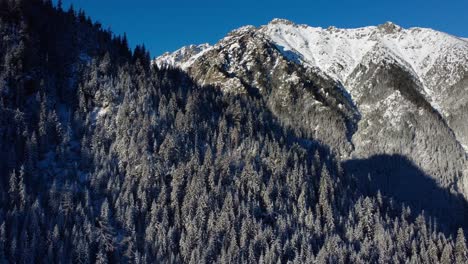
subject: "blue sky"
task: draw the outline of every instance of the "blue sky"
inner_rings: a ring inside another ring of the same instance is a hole
[[[332,25],[339,27],[355,27],[381,24],[389,20],[403,27],[419,26],[424,27],[429,27],[463,37],[468,37],[468,0],[404,0],[327,0],[237,0],[233,1],[219,0],[120,0],[63,0],[63,4],[66,9],[72,3],[76,9],[82,9],[95,20],[101,22],[106,28],[110,27],[114,33],[119,34],[126,32],[131,46],[144,43],[154,57],[166,51],[173,51],[187,44],[214,43],[233,29],[246,25],[252,25],[259,26],[267,23],[274,18],[285,18],[297,23],[325,27]]]

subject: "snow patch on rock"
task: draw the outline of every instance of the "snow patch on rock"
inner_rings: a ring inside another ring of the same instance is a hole
[[[468,146],[463,144],[461,144],[462,148],[464,149],[467,154],[468,154]]]
[[[104,107],[95,107],[91,113],[91,118],[92,124],[96,124],[99,120],[107,115],[110,111],[110,107],[108,106]]]

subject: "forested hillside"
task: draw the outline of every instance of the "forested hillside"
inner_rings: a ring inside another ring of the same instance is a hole
[[[383,155],[376,160],[365,159],[342,162],[330,147],[290,123],[284,122],[272,111],[267,99],[254,93],[225,93],[215,86],[201,86],[178,68],[152,66],[147,50],[142,45],[130,51],[126,38],[114,35],[80,11],[53,6],[49,0],[0,0],[0,263],[334,263],[467,263],[468,256],[464,230],[466,222],[466,200],[441,188],[404,157]],[[441,211],[411,196],[405,188],[400,194],[378,187],[380,183],[402,168],[407,170],[415,183],[426,182],[432,194],[435,188],[443,201],[452,202]],[[321,85],[320,79],[312,79],[313,86]],[[380,168],[371,164],[386,164]]]

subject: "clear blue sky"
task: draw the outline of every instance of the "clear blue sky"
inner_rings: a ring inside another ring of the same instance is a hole
[[[132,46],[142,43],[150,50],[152,56],[157,56],[166,51],[173,51],[187,44],[214,43],[233,29],[246,25],[252,25],[259,26],[267,23],[274,18],[285,18],[297,23],[325,27],[332,25],[339,27],[355,27],[380,24],[387,21],[391,21],[404,27],[418,26],[423,27],[429,27],[463,37],[468,37],[468,0],[316,0],[235,0],[229,1],[221,0],[91,0],[63,0],[64,9],[72,3],[76,9],[83,9],[95,21],[101,22],[105,28],[110,27],[114,33],[119,34],[127,33],[129,41]]]

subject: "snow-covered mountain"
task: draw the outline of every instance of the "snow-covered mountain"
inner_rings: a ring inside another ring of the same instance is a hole
[[[214,45],[202,45],[185,47],[173,53],[166,53],[154,61],[159,67],[170,66],[181,68],[201,84],[219,86],[225,93],[251,93],[267,100],[272,112],[284,122],[300,129],[328,145],[345,160],[368,157],[382,153],[404,155],[421,168],[440,185],[464,193],[468,198],[468,167],[467,163],[468,127],[468,42],[464,39],[427,28],[403,28],[390,22],[380,25],[353,29],[321,28],[299,25],[283,19],[275,19],[267,25],[259,27],[247,26],[234,30]]]
[[[304,25],[297,25],[287,20],[281,19],[274,19],[268,25],[255,29],[271,41],[282,52],[284,56],[292,60],[297,59],[302,65],[319,69],[343,84],[347,84],[348,78],[354,69],[367,57],[371,54],[375,57],[382,55],[388,56],[397,61],[422,82],[425,95],[429,98],[436,109],[443,112],[447,109],[439,104],[441,98],[436,94],[448,87],[437,87],[441,84],[437,80],[442,81],[445,86],[450,86],[458,82],[466,76],[462,74],[468,70],[468,44],[464,38],[458,38],[445,33],[425,28],[415,28],[405,29],[389,21],[382,25],[351,29],[340,29],[335,27],[323,28]],[[198,58],[213,47],[208,44],[185,46],[173,53],[167,53],[155,59],[158,65],[172,65],[186,69]],[[255,28],[248,26],[232,32],[237,32]],[[442,77],[451,74],[448,80]],[[347,88],[352,89],[352,85],[346,85]],[[461,71],[456,72],[459,67]]]

